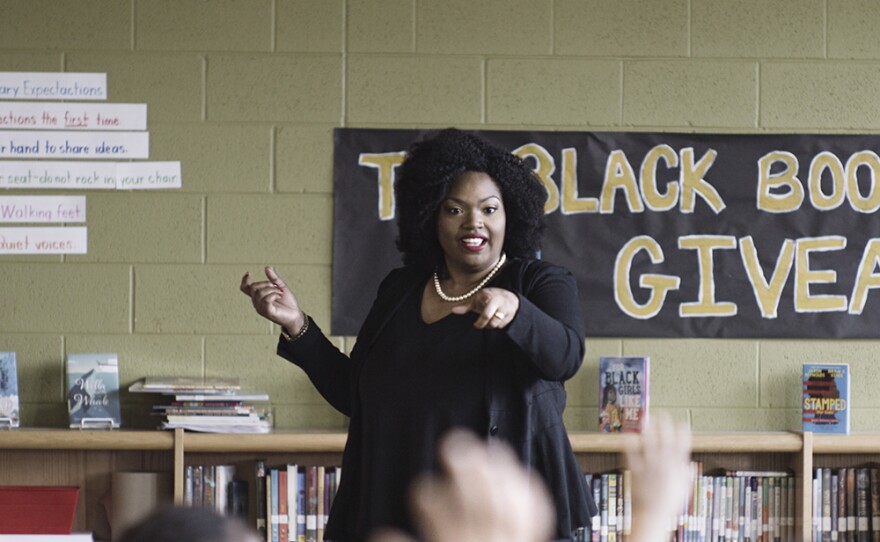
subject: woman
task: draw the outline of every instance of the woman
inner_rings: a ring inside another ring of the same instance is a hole
[[[271,268],[265,269],[269,280],[250,283],[247,273],[240,284],[259,314],[283,327],[277,353],[304,369],[322,396],[351,419],[343,460],[343,476],[324,535],[335,542],[363,541],[375,527],[395,527],[414,532],[406,501],[407,488],[415,477],[438,469],[435,450],[441,435],[454,426],[509,443],[527,466],[542,475],[551,491],[556,511],[555,540],[569,540],[576,529],[588,525],[596,510],[571,449],[561,417],[566,402],[563,382],[576,374],[584,354],[583,326],[574,277],[562,268],[534,259],[543,232],[546,191],[523,160],[474,136],[451,128],[410,147],[395,187],[399,234],[397,243],[405,265],[386,275],[349,358],[338,351],[300,308],[294,295]]]

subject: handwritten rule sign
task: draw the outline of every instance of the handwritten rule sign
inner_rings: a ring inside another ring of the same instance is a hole
[[[171,161],[153,162],[99,162],[37,161],[0,161],[0,188],[43,189],[85,189],[108,190],[118,189],[133,190],[168,189],[178,188],[182,186],[180,162]]]
[[[27,102],[0,102],[0,130],[97,130],[120,131],[139,131],[146,130],[147,122],[147,104],[103,104],[81,103]]]
[[[64,131],[0,131],[0,158],[55,158],[78,159],[110,159],[119,158],[144,159],[149,157],[149,132],[86,132]]]

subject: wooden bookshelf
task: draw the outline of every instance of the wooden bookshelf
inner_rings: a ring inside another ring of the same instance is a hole
[[[280,431],[265,435],[209,434],[159,431],[32,429],[0,430],[0,485],[68,485],[81,487],[74,529],[95,531],[97,540],[107,528],[103,510],[99,503],[109,489],[110,474],[121,471],[167,472],[173,475],[176,500],[182,499],[184,465],[229,462],[250,462],[258,458],[274,463],[329,464],[340,462],[346,438],[345,433]],[[880,459],[880,435],[859,434],[839,436],[781,432],[753,433],[705,433],[693,435],[693,456],[710,468],[792,469],[796,474],[797,540],[810,541],[811,488],[813,466],[852,465]],[[621,453],[628,442],[638,439],[638,435],[573,432],[569,437],[583,469],[598,472],[622,466]]]

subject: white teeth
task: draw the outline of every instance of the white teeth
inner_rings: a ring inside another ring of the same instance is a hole
[[[468,239],[463,239],[462,242],[466,245],[470,247],[475,247],[480,246],[483,242],[483,240],[478,238],[466,238]]]

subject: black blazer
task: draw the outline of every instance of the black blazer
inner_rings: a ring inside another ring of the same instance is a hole
[[[589,527],[597,510],[572,450],[562,418],[566,397],[563,383],[578,371],[584,356],[584,328],[574,277],[565,269],[543,261],[513,258],[488,286],[509,289],[520,297],[520,309],[505,330],[486,330],[485,339],[491,356],[487,361],[486,411],[488,422],[483,436],[501,440],[512,446],[525,465],[543,476],[553,498],[557,515],[555,540],[568,541],[578,527]],[[341,542],[361,540],[368,534],[352,532],[357,518],[356,490],[353,486],[360,477],[353,471],[358,464],[360,427],[359,402],[356,391],[361,364],[381,331],[408,295],[426,284],[430,273],[411,267],[394,269],[383,281],[372,308],[359,333],[350,357],[344,355],[327,339],[312,320],[305,336],[294,342],[279,340],[277,354],[301,367],[325,399],[342,413],[350,417],[349,435],[343,455],[344,474],[333,505],[325,532],[325,539]]]

